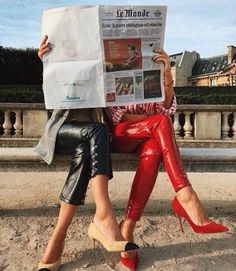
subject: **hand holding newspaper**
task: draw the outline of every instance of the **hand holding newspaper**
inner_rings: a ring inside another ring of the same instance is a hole
[[[44,56],[43,63],[44,68],[43,75],[43,90],[47,109],[62,109],[102,107],[118,105],[153,102],[160,102],[164,100],[162,63],[155,63],[151,60],[154,48],[163,48],[166,16],[166,6],[71,6],[44,11],[42,21],[42,35],[48,35],[53,50]]]

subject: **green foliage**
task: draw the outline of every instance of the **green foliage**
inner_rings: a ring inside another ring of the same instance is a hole
[[[43,67],[41,61],[37,55],[37,49],[28,48],[24,50],[22,49],[9,48],[5,48],[0,46],[0,84],[42,84],[42,71]]]
[[[236,105],[236,87],[178,87],[174,89],[176,94],[178,104],[207,104]],[[41,85],[0,85],[0,102],[18,102],[25,103],[23,102],[32,103],[40,103],[44,101],[42,87]]]
[[[42,103],[44,102],[43,93],[41,86],[42,85],[3,85],[1,86],[0,87],[0,102],[3,103]]]
[[[236,86],[231,87],[227,86],[228,87],[224,87],[220,86],[222,87],[176,87],[175,90],[176,95],[178,104],[212,104],[231,105],[235,105],[236,103]]]

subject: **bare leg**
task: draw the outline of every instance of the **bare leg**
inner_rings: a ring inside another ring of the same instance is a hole
[[[87,184],[90,174],[95,175],[91,180],[92,184],[92,189],[96,206],[96,213],[94,218],[94,222],[97,227],[112,240],[125,240],[122,236],[113,210],[108,195],[108,175],[110,175],[109,154],[109,144],[107,138],[107,130],[106,126],[98,123],[83,123],[74,122],[64,125],[58,133],[58,140],[59,146],[63,149],[73,150],[74,155],[72,159],[72,166],[65,186],[62,195],[62,199],[69,199],[74,205],[62,202],[57,224],[50,239],[45,252],[42,258],[42,262],[46,264],[56,262],[59,258],[61,256],[67,231],[76,211],[76,206],[82,202],[84,193],[86,192]],[[90,158],[93,165],[97,163],[97,167],[92,167],[92,174],[90,171]],[[96,170],[99,172],[105,172],[107,175],[96,174]],[[81,141],[80,135],[83,134],[83,140],[86,139],[86,142]]]
[[[57,224],[49,241],[46,249],[41,261],[44,263],[52,263],[56,262],[59,258],[61,256],[67,231],[70,224],[75,214],[77,206],[65,203],[66,202],[61,202],[61,205],[58,219]]]
[[[96,212],[94,218],[94,224],[100,229],[102,233],[109,237],[109,239],[117,241],[121,240],[125,240],[124,239],[121,234],[118,223],[117,223],[115,214],[110,201],[108,191],[108,177],[105,175],[97,175],[91,179],[92,188],[93,196],[96,206]]]
[[[108,177],[105,175],[97,175],[91,179],[92,185],[92,190],[94,198],[96,205],[96,212],[94,218],[94,222],[97,227],[106,235],[112,240],[124,240],[120,232],[120,230],[116,220],[115,214],[111,205],[108,193]],[[75,214],[77,206],[68,204],[62,201],[57,224],[49,241],[46,249],[41,261],[44,263],[51,263],[56,262],[59,258],[61,256],[68,228]]]

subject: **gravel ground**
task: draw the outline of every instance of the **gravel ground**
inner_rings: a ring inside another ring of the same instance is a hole
[[[141,246],[140,253],[140,265],[138,270],[177,271],[236,271],[236,174],[212,173],[189,173],[190,180],[205,206],[210,217],[227,225],[230,229],[228,233],[206,235],[194,234],[186,222],[184,224],[185,234],[179,230],[178,222],[171,209],[170,201],[173,196],[173,190],[165,173],[160,173],[155,187],[144,215],[138,224],[135,236],[137,243]],[[34,271],[55,225],[59,208],[58,196],[66,176],[66,172],[39,172],[35,173],[17,172],[0,172],[0,271]],[[86,234],[89,223],[92,219],[94,211],[94,206],[91,196],[91,191],[89,190],[85,206],[79,208],[69,230],[63,255],[63,264],[60,271],[90,271],[125,270],[119,264],[119,255],[105,252],[100,246],[93,250]],[[114,174],[114,179],[110,184],[110,194],[119,220],[121,220],[134,172],[120,172]]]

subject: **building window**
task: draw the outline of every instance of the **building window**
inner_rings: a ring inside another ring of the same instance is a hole
[[[210,79],[210,86],[217,86],[217,80],[215,79]]]
[[[236,86],[236,75],[235,75],[233,76],[232,77],[232,86]]]

